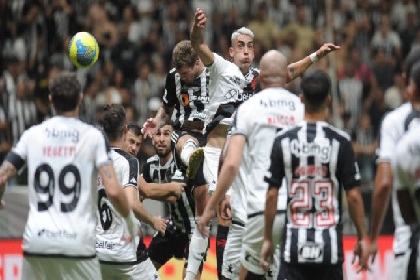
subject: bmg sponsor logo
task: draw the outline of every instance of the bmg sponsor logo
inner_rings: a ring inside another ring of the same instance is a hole
[[[296,157],[309,156],[314,156],[318,158],[323,162],[328,162],[330,158],[331,148],[329,144],[330,143],[319,143],[313,142],[309,143],[305,142],[299,142],[299,140],[295,139],[294,138],[291,142],[291,151]]]

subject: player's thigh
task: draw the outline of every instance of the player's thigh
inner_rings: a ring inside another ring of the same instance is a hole
[[[215,189],[218,176],[219,161],[221,150],[221,149],[210,147],[204,147],[204,154],[203,171],[204,177],[208,184],[208,190],[210,194],[214,192]]]
[[[283,262],[281,264],[281,268],[279,273],[278,280],[286,280],[290,279],[299,280],[315,279],[322,280],[344,280],[344,271],[342,265],[324,265],[320,264],[300,265],[296,265]]]
[[[78,279],[101,279],[101,273],[98,260],[96,258],[79,260],[77,259],[51,258],[24,257],[22,268],[22,280],[31,279],[61,279],[65,280]]]
[[[138,264],[131,270],[130,271],[129,276],[130,274],[130,279],[135,280],[158,280],[159,276],[153,264],[149,258]]]
[[[225,247],[223,256],[222,275],[228,279],[238,279],[239,275],[240,263],[242,240],[243,235],[244,227],[235,223],[230,226],[226,244]]]

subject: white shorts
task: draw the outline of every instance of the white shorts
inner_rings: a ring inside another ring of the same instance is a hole
[[[240,261],[241,254],[242,240],[244,230],[244,226],[239,225],[233,222],[232,222],[229,228],[229,230],[223,256],[222,275],[229,279],[239,279]]]
[[[204,149],[204,154],[203,171],[204,177],[209,187],[208,186],[208,191],[211,195],[213,193],[216,187],[216,184],[218,176],[219,160],[221,152],[221,149],[212,147],[209,147],[205,146]]]
[[[150,280],[158,280],[159,278],[158,274],[153,264],[149,258],[138,264],[134,265],[128,265],[100,264],[101,271],[103,280],[123,279],[130,280],[143,280],[141,279]]]
[[[392,265],[391,275],[390,279],[410,279],[416,276],[416,279],[420,279],[420,257],[417,252],[420,252],[420,248],[418,228],[413,232],[411,227],[406,225],[397,227],[394,234],[394,238],[393,249],[395,256],[394,261]],[[418,275],[413,275],[415,270]]]
[[[263,275],[264,271],[260,264],[260,254],[264,238],[264,215],[259,215],[248,218],[244,231],[242,240],[241,263],[244,267],[246,269],[258,275]],[[276,279],[280,265],[280,242],[285,222],[285,213],[276,215],[273,226],[273,240],[275,248],[273,259],[274,259],[273,263],[266,274],[266,279]]]
[[[101,279],[101,273],[98,258],[86,259],[56,258],[23,257],[21,280],[30,280],[35,279],[39,280],[48,279],[61,279],[65,280],[84,279],[88,280],[93,279]]]

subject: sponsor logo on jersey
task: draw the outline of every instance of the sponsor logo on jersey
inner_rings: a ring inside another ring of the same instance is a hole
[[[73,239],[73,240],[77,238],[77,233],[71,233],[65,230],[51,231],[53,230],[44,229],[42,229],[38,231],[38,237],[42,238],[55,239]]]
[[[239,101],[244,102],[248,100],[248,99],[254,95],[254,92],[250,91],[243,91],[242,93],[238,93],[236,97],[236,101]]]
[[[269,107],[284,107],[291,111],[296,111],[295,102],[291,100],[281,100],[283,99],[273,100],[269,99],[267,100],[260,100],[260,104],[264,107],[266,108]]]
[[[116,244],[115,242],[101,241],[96,241],[96,247],[97,249],[101,249],[114,250],[114,248]]]
[[[228,78],[231,82],[237,85],[240,85],[241,83],[241,79],[239,77],[235,76],[232,76]]]
[[[303,244],[300,244],[299,253],[300,257],[307,260],[315,260],[323,257],[323,250],[322,245],[314,242],[307,242]]]
[[[137,182],[135,178],[132,178],[130,181],[130,183],[136,184]]]
[[[62,130],[54,128],[50,129],[49,128],[45,128],[45,133],[47,134],[47,138],[52,138],[69,139],[74,143],[78,143],[79,141],[79,131],[75,129],[71,130]]]
[[[329,161],[330,157],[331,148],[329,144],[327,143],[322,144],[313,142],[309,143],[305,142],[301,142],[297,139],[293,139],[291,142],[291,151],[296,157],[307,156],[313,156],[318,157],[321,161],[325,163]]]
[[[190,121],[192,119],[196,119],[205,120],[207,118],[207,114],[202,112],[196,112],[192,113],[189,117]]]

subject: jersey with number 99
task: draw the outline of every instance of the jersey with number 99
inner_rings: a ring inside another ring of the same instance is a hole
[[[110,164],[109,148],[103,135],[99,130],[76,119],[56,116],[28,129],[23,135],[12,152],[16,167],[23,164],[26,160],[28,167],[29,214],[23,237],[23,249],[25,254],[71,257],[95,257],[95,244],[96,209],[97,201],[97,169],[106,164]]]

